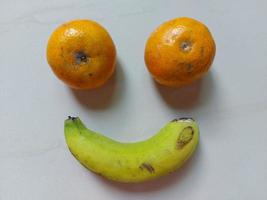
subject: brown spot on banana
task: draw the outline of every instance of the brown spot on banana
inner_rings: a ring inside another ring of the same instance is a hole
[[[142,163],[139,167],[142,171],[145,170],[146,170],[150,173],[153,174],[151,173],[155,173],[155,169],[154,168],[151,164],[147,163]]]
[[[180,149],[181,149],[189,143],[193,138],[194,133],[194,129],[190,126],[189,126],[185,128],[184,128],[181,133],[177,141],[177,148]]]

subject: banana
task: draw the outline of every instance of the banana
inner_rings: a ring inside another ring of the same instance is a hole
[[[120,182],[141,182],[151,180],[174,171],[180,167],[191,155],[195,150],[199,140],[199,131],[197,123],[192,118],[184,118],[176,119],[168,123],[156,134],[152,137],[143,141],[132,143],[121,143],[86,128],[85,126],[79,118],[69,117],[65,122],[64,128],[66,141],[70,151],[79,162],[88,169],[109,179]]]

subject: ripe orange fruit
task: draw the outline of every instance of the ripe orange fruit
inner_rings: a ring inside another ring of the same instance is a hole
[[[116,51],[115,46],[108,32],[99,24],[90,20],[74,20],[60,26],[51,34],[47,47],[47,58],[48,62],[56,76],[72,88],[81,89],[90,89],[98,87],[102,85],[110,78],[114,71],[115,67]]]
[[[147,41],[145,51],[145,62],[149,71],[156,81],[166,86],[177,87],[190,83],[198,79],[209,70],[214,58],[216,49],[215,43],[211,34],[207,27],[199,21],[189,18],[184,17],[182,18],[177,18],[166,22],[159,26],[150,36]]]

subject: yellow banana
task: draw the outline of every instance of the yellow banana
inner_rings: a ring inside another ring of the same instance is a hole
[[[181,166],[190,156],[194,152],[199,140],[199,132],[197,123],[192,118],[183,118],[169,122],[154,136],[144,141],[132,143],[121,143],[86,128],[79,118],[70,117],[65,122],[65,136],[67,144],[71,152],[78,161],[88,169],[109,179],[121,182],[141,182],[153,179],[172,172]]]

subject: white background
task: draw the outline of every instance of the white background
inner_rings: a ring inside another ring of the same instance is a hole
[[[242,0],[201,0],[127,0],[46,0],[2,0],[0,10],[0,173],[0,200],[34,200],[38,199],[63,200],[105,200],[144,199],[163,200],[181,199],[185,200],[208,199],[225,200],[250,199],[267,200],[267,125],[266,121],[267,115],[267,0],[246,1]],[[193,117],[199,122],[201,134],[200,144],[196,153],[182,169],[175,173],[153,182],[132,185],[109,182],[84,169],[70,154],[65,143],[62,124],[68,115],[80,116],[87,126],[112,138],[122,141],[136,141],[148,138],[167,122],[177,117]],[[69,89],[53,75],[46,61],[46,45],[51,32],[63,22],[77,18],[89,18],[97,21],[108,29],[117,47],[118,59],[116,75],[103,87],[94,91],[77,91]],[[200,81],[179,90],[166,88],[155,84],[147,72],[143,59],[145,41],[153,30],[162,22],[180,16],[189,16],[204,22],[211,30],[217,45],[217,53],[211,71]]]

